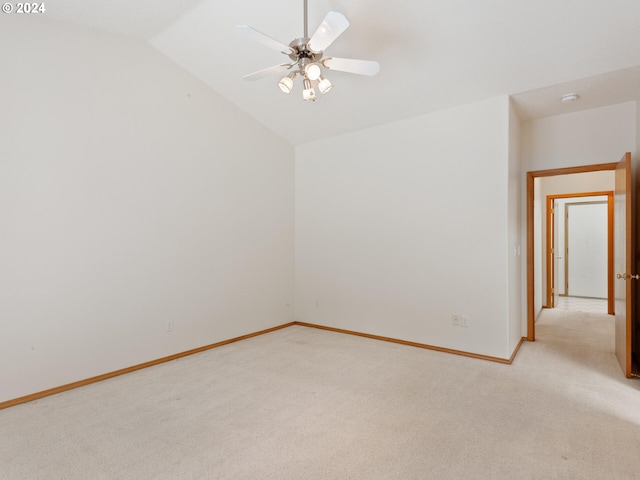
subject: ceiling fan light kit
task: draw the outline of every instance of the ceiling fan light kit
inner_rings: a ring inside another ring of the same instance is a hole
[[[321,94],[326,94],[333,86],[333,84],[327,79],[324,76],[320,75],[318,83],[318,88]]]
[[[281,79],[280,80],[278,84],[279,87],[283,93],[289,93],[293,90],[294,80],[296,76],[296,72],[293,72],[286,76]]]
[[[311,84],[311,81],[307,78],[305,78],[303,82],[304,87],[303,92],[303,98],[304,100],[308,100],[315,101],[316,97],[315,91]]]
[[[303,78],[303,99],[309,101],[315,101],[316,97],[315,87],[323,95],[330,91],[333,86],[332,82],[323,75],[323,69],[340,71],[370,76],[376,75],[380,69],[380,65],[374,61],[340,58],[324,57],[324,50],[332,44],[349,26],[349,22],[343,14],[333,11],[329,12],[313,35],[308,38],[308,28],[307,0],[304,0],[304,36],[292,41],[288,46],[246,25],[235,26],[237,30],[253,40],[287,55],[293,62],[273,66],[244,76],[245,80],[253,81],[274,74],[294,70],[279,80],[278,86],[283,93],[289,93],[293,90],[295,78],[299,75]]]

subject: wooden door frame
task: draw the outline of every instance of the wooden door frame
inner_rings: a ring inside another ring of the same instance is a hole
[[[562,175],[612,170],[616,170],[617,162],[613,163],[598,164],[575,167],[571,167],[527,172],[526,177],[526,232],[527,254],[526,276],[527,292],[527,341],[535,341],[535,300],[534,255],[534,180],[537,178]]]
[[[553,221],[552,209],[556,199],[580,198],[596,196],[607,197],[607,301],[607,306],[608,314],[614,314],[614,282],[613,233],[614,231],[613,218],[614,207],[613,200],[614,191],[598,191],[594,192],[589,192],[566,194],[546,195],[546,250],[546,289],[547,307],[553,307],[553,300],[549,300],[552,294],[550,286],[554,284],[553,271],[549,268],[552,261],[551,256],[551,247],[555,247],[555,240],[552,236],[550,226]],[[565,268],[565,276],[567,272]]]

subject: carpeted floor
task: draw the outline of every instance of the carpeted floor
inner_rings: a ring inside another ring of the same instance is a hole
[[[26,404],[0,411],[0,480],[149,479],[406,479],[519,479],[640,479],[640,381],[624,379],[613,353],[613,318],[601,313],[546,310],[537,323],[537,343],[525,343],[511,366],[303,327],[296,326]]]

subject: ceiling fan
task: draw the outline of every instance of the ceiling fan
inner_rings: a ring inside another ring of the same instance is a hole
[[[302,38],[294,39],[288,46],[269,36],[246,25],[239,25],[234,28],[249,38],[287,55],[292,62],[277,65],[242,76],[245,80],[254,81],[275,74],[290,71],[288,75],[281,78],[278,85],[282,92],[289,93],[293,90],[295,76],[300,75],[303,80],[303,100],[315,101],[316,95],[314,87],[317,87],[321,94],[327,93],[333,85],[323,74],[323,69],[332,70],[371,76],[376,75],[380,69],[380,63],[373,61],[331,57],[324,57],[324,51],[349,27],[350,23],[344,15],[334,11],[330,11],[312,36],[308,37],[308,19],[307,0],[303,0],[304,16],[304,34]]]

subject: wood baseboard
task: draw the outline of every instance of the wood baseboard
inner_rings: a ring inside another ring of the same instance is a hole
[[[67,384],[7,401],[0,402],[0,410],[6,408],[25,403],[45,397],[87,385],[149,367],[174,360],[211,349],[257,336],[292,326],[295,322],[285,324],[256,332],[200,347],[183,352],[122,369]]]
[[[490,361],[503,364],[511,364],[515,358],[522,344],[527,339],[523,336],[509,359],[507,359],[451,349],[398,339],[370,334],[348,330],[297,321],[293,324],[302,326],[346,334],[359,336],[372,339],[394,343],[446,353]]]
[[[506,359],[439,347],[408,341],[336,328],[302,322],[295,321],[289,323],[241,336],[222,341],[158,359],[71,383],[3,402],[0,402],[0,410],[39,399],[111,378],[198,353],[225,345],[296,325],[363,337],[383,341],[442,352],[505,364],[511,364],[515,358],[522,344],[526,340],[525,336],[521,339],[510,358]]]
[[[527,342],[527,337],[521,337],[520,341],[519,341],[511,355],[509,362],[509,364],[512,364],[518,353],[522,345],[526,340]]]

